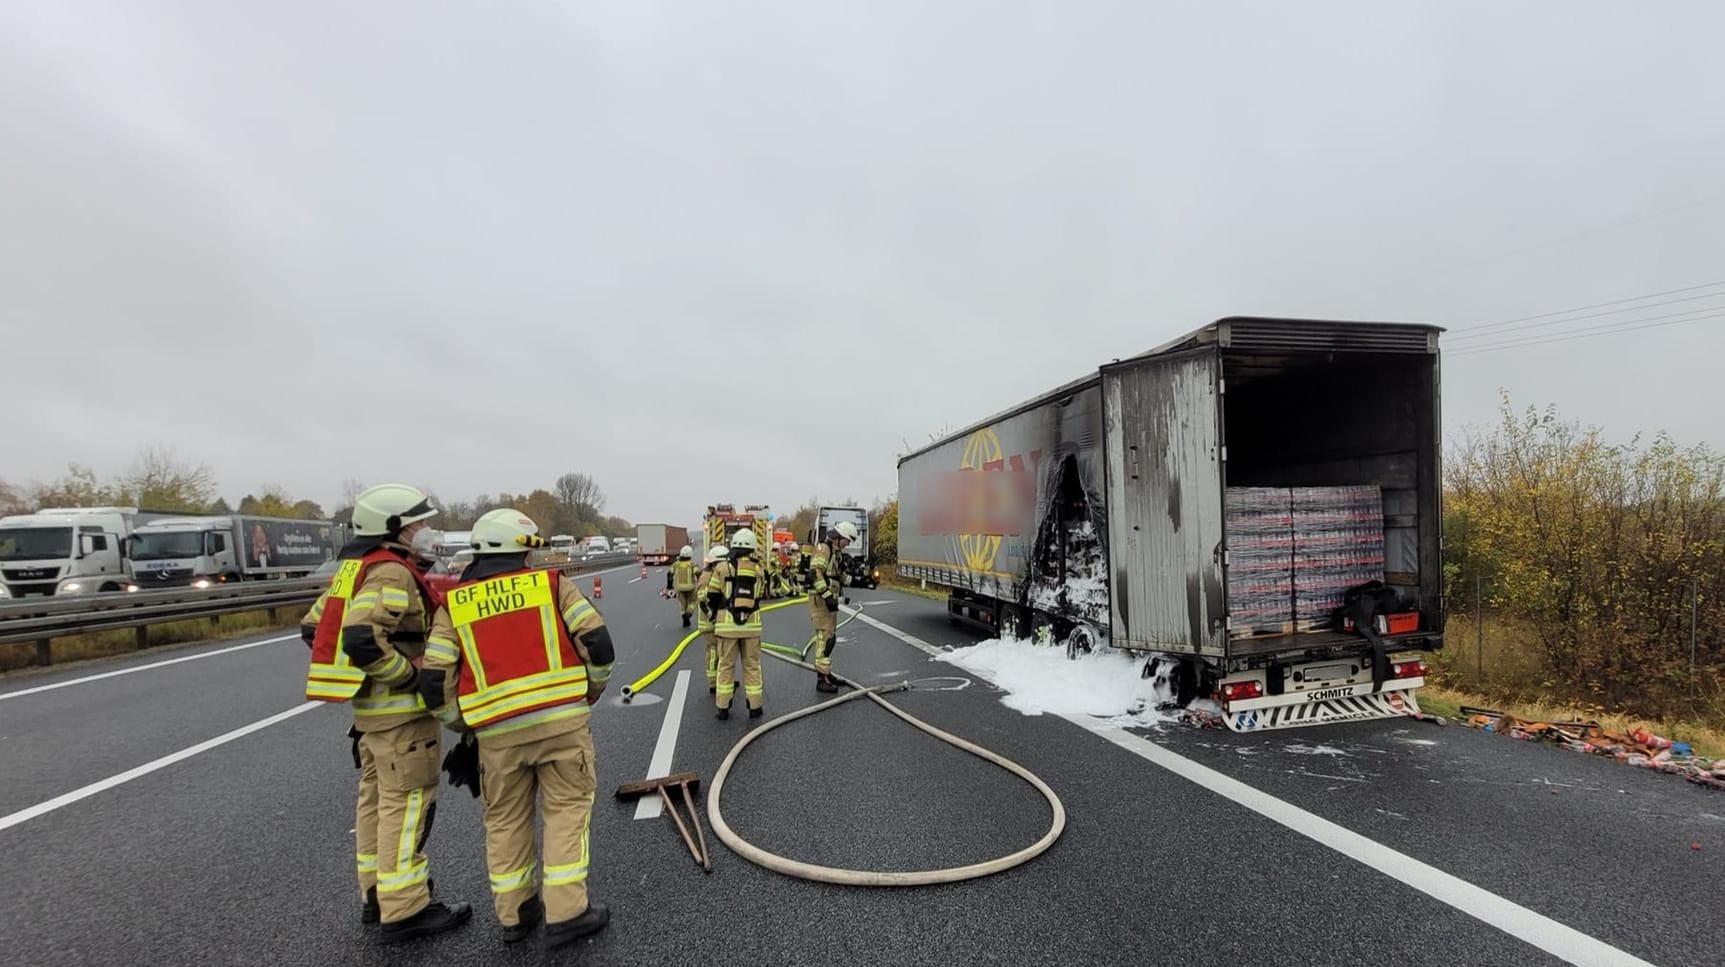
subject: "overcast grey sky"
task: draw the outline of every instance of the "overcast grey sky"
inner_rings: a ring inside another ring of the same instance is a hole
[[[269,482],[332,502],[343,478],[417,481],[450,498],[547,485],[565,469],[590,471],[628,518],[690,520],[707,504],[890,494],[900,449],[1225,314],[1426,320],[1459,328],[1725,279],[1725,5],[1716,2],[1000,3],[287,3],[10,0],[0,5],[0,275],[5,417],[0,476],[17,483],[57,476],[71,460],[118,472],[142,444],[165,444],[214,466],[230,499]],[[1445,360],[1447,428],[1491,419],[1499,387],[1622,434],[1663,427],[1685,440],[1723,444],[1725,318]],[[1725,295],[1643,313],[1725,305]]]

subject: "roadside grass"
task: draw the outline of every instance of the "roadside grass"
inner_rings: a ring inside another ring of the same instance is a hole
[[[919,582],[913,579],[898,577],[896,566],[883,564],[880,568],[881,574],[881,585],[892,590],[934,600],[944,601],[948,597],[944,590],[931,588],[927,589],[922,588]]]
[[[126,629],[55,638],[50,645],[51,669],[67,663],[130,654],[152,647],[217,641],[260,631],[286,627],[268,610],[221,615],[214,619],[196,618],[150,626],[145,631],[147,644],[140,649],[136,630]],[[33,641],[0,646],[0,673],[26,669],[44,669],[36,664],[36,647]],[[288,612],[295,609],[278,609],[279,618],[293,619]]]
[[[1544,673],[1534,637],[1500,616],[1487,619],[1483,638],[1471,615],[1451,615],[1446,628],[1446,649],[1430,656],[1428,685],[1420,692],[1420,702],[1425,711],[1462,721],[1461,706],[1491,709],[1534,721],[1594,721],[1612,732],[1628,733],[1642,726],[1666,738],[1690,743],[1699,756],[1725,758],[1725,700],[1704,696],[1681,714],[1645,715],[1630,707],[1611,707],[1582,695],[1565,695]]]

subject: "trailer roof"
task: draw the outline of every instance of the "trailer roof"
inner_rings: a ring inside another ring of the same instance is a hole
[[[967,426],[900,457],[898,465],[996,423],[1053,401],[1068,397],[1098,382],[1101,369],[1218,343],[1226,350],[1291,354],[1344,351],[1361,352],[1414,353],[1436,352],[1436,337],[1444,328],[1430,324],[1368,321],[1344,321],[1238,316],[1223,318],[1133,357],[1118,358],[1093,372]]]

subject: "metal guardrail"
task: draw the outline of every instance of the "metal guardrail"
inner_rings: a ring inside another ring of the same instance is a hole
[[[322,579],[259,581],[220,585],[204,589],[183,588],[168,590],[17,599],[0,605],[0,644],[36,643],[36,665],[50,665],[52,638],[104,631],[135,629],[138,648],[147,647],[147,628],[156,624],[200,618],[216,619],[225,614],[308,607],[328,584]],[[634,562],[633,553],[603,555],[549,566],[569,574],[580,574]]]

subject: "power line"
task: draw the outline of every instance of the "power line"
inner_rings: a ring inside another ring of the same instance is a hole
[[[1452,357],[1474,355],[1504,350],[1531,347],[1588,338],[1682,325],[1718,318],[1725,318],[1725,311],[1691,318],[1653,321],[1664,317],[1655,317],[1649,320],[1629,320],[1630,325],[1622,321],[1561,334],[1551,334],[1478,346],[1470,346],[1446,355]]]
[[[1460,340],[1503,337],[1511,334],[1610,316],[1682,303],[1724,297],[1725,291],[1720,291],[1634,306],[1629,306],[1586,315],[1554,319],[1547,318],[1598,306],[1591,306],[1511,320],[1482,327],[1469,327],[1460,331],[1450,339]],[[1603,303],[1598,305],[1609,305],[1642,300],[1669,293],[1658,293],[1632,299],[1617,300],[1613,303]],[[1703,285],[1674,291],[1690,291]]]

